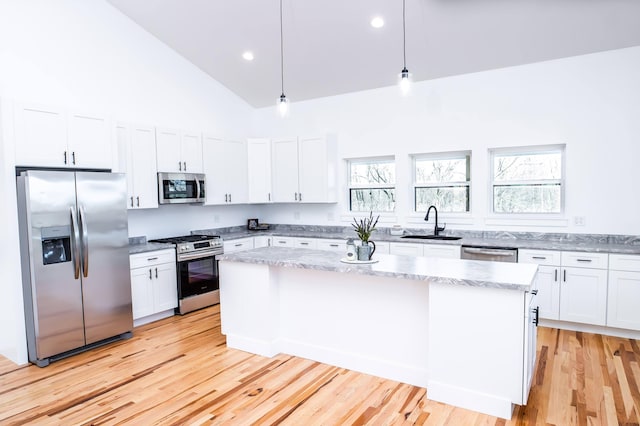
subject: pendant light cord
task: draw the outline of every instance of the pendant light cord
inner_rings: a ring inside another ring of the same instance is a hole
[[[406,38],[405,19],[405,0],[403,0],[403,61],[404,69],[406,69]]]
[[[282,95],[284,95],[284,78],[283,57],[283,28],[282,7],[282,0],[280,0],[280,23],[281,53],[281,83]]]

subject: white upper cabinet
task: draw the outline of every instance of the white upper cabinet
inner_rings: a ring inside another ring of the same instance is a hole
[[[204,172],[206,176],[206,205],[224,204],[239,204],[246,203],[248,199],[247,168],[247,141],[233,140],[227,140],[207,135],[203,135],[203,146]]]
[[[112,136],[110,122],[107,118],[92,114],[71,113],[61,108],[15,103],[14,107],[16,159],[16,165],[24,166],[87,168],[112,169]]]
[[[127,189],[128,193],[127,204],[129,209],[140,208],[158,208],[158,194],[156,160],[155,130],[153,127],[120,123],[116,127],[120,165],[120,171],[127,173]]]
[[[272,202],[306,202],[310,203],[335,202],[337,198],[337,147],[335,138],[331,136],[323,137],[280,139],[272,140]]]
[[[247,142],[247,156],[248,178],[248,203],[268,203],[272,201],[271,198],[272,187],[271,182],[271,141],[268,139],[249,139]]]
[[[272,202],[297,202],[299,189],[298,184],[298,142],[296,138],[291,139],[272,139]]]
[[[200,134],[195,132],[187,132],[174,129],[156,128],[156,135],[157,159],[157,170],[160,172],[178,172],[203,173],[202,148],[202,140]]]

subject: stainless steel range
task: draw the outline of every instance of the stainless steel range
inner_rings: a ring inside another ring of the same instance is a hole
[[[216,256],[223,254],[223,242],[221,237],[205,235],[188,235],[179,237],[152,240],[152,242],[158,242],[176,244],[177,267],[178,302],[177,314],[184,314],[208,306],[220,303],[218,267]]]

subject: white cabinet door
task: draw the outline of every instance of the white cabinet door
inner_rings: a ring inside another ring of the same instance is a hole
[[[390,244],[387,242],[375,242],[376,246],[376,249],[375,254],[390,254]]]
[[[328,162],[327,142],[326,138],[300,138],[298,144],[298,170],[299,188],[298,201],[307,202],[326,202],[328,199],[328,182],[327,175],[329,171],[327,166]]]
[[[203,148],[204,170],[206,177],[206,205],[237,204],[247,202],[247,149],[246,142],[240,141],[224,140],[220,138],[204,134]]]
[[[419,256],[423,256],[423,248],[422,244],[402,243],[390,243],[390,254],[396,255]]]
[[[70,113],[68,119],[68,150],[71,156],[71,165],[75,167],[88,168],[109,169],[113,168],[112,159],[113,157],[111,131],[111,123],[109,119],[95,115],[91,115],[78,113]]]
[[[131,269],[132,304],[133,318],[136,319],[150,315],[154,313],[153,280],[152,267],[146,267],[144,268]]]
[[[181,132],[180,138],[181,142],[181,150],[182,170],[191,173],[203,173],[203,162],[202,139],[200,134],[196,132]]]
[[[271,143],[269,139],[249,139],[247,143],[247,157],[248,179],[248,203],[266,203],[271,202]]]
[[[181,138],[179,130],[172,129],[156,128],[157,167],[158,172],[182,172],[181,143]]]
[[[257,236],[255,238],[254,236],[254,241],[253,248],[270,247],[272,244],[272,237],[270,236]]]
[[[429,257],[460,259],[460,246],[450,245],[424,244],[423,247],[423,255]]]
[[[164,263],[153,267],[153,287],[154,312],[161,312],[178,307],[176,267],[176,262],[172,263]]]
[[[236,252],[253,249],[254,247],[254,240],[251,236],[247,238],[242,238],[228,241],[224,241],[224,253],[231,253]]]
[[[636,330],[640,330],[640,272],[624,271],[609,271],[608,294],[607,326]]]
[[[227,180],[228,203],[237,204],[246,203],[248,199],[248,184],[247,161],[247,142],[238,140],[228,140],[224,142],[226,157],[222,157],[225,165]]]
[[[155,133],[154,127],[118,123],[116,127],[116,135],[118,144],[119,164],[119,171],[127,173],[127,205],[129,209],[144,208],[157,208],[158,204]]]
[[[331,251],[342,253],[346,254],[346,240],[332,239],[318,239],[316,243],[316,248],[320,250]]]
[[[298,180],[298,147],[297,138],[291,139],[276,139],[272,141],[272,201],[277,202],[297,202],[299,189]]]
[[[598,325],[605,325],[606,321],[607,297],[607,270],[570,267],[565,267],[562,271],[562,276],[560,304],[560,320]]]
[[[541,266],[538,267],[538,288],[537,301],[539,308],[539,317],[547,319],[559,320],[560,314],[560,267],[554,266]]]
[[[14,109],[16,166],[40,166],[45,167],[49,166],[66,167],[71,160],[70,153],[67,152],[67,128],[66,115],[63,109],[16,103]]]

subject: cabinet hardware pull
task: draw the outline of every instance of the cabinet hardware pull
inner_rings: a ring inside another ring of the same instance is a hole
[[[535,313],[535,316],[533,320],[533,324],[535,324],[537,326],[539,322],[539,307],[537,307],[533,309],[533,313]]]
[[[155,271],[155,277],[158,278],[158,269],[156,266]]]
[[[64,151],[64,163],[66,166],[67,162],[67,151]]]
[[[547,258],[544,256],[532,256],[533,259],[544,260]]]
[[[229,194],[229,202],[232,202],[232,196],[233,195]]]
[[[300,193],[298,193],[298,201],[302,201],[302,194]]]
[[[339,247],[339,245],[337,244],[330,244],[330,247]]]
[[[554,280],[554,282],[557,282],[558,280],[558,269],[555,269]]]
[[[75,165],[76,165],[76,160],[75,151],[73,151],[72,154],[72,164]]]
[[[271,201],[271,195],[272,194],[268,193],[268,201]]]
[[[149,258],[146,260],[151,261],[156,260],[159,258],[157,257],[151,257],[153,258]]]
[[[592,262],[592,259],[582,259],[578,258],[577,260],[576,258],[577,262]]]
[[[537,295],[538,291],[537,288],[536,290],[532,290],[531,293],[533,295]]]
[[[182,171],[182,164],[179,160],[179,171]]]
[[[133,198],[133,196],[130,197],[131,207],[134,207]]]
[[[184,162],[183,163],[184,167],[184,171],[187,171],[187,165],[186,161]]]
[[[149,272],[149,279],[152,280],[152,270],[150,267]]]
[[[281,244],[286,244],[286,241],[280,240],[277,242]]]
[[[240,243],[238,243],[234,245],[236,246],[234,247],[240,247],[244,244]]]
[[[307,245],[310,243],[306,242],[300,242],[301,245]]]
[[[563,281],[566,282],[566,268],[563,272]]]
[[[298,199],[298,193],[296,192],[294,192],[294,198],[296,202]]]
[[[141,197],[137,196],[136,197],[137,207],[141,206],[140,205],[140,200],[139,198]]]
[[[225,202],[228,202],[228,194],[225,194]]]

